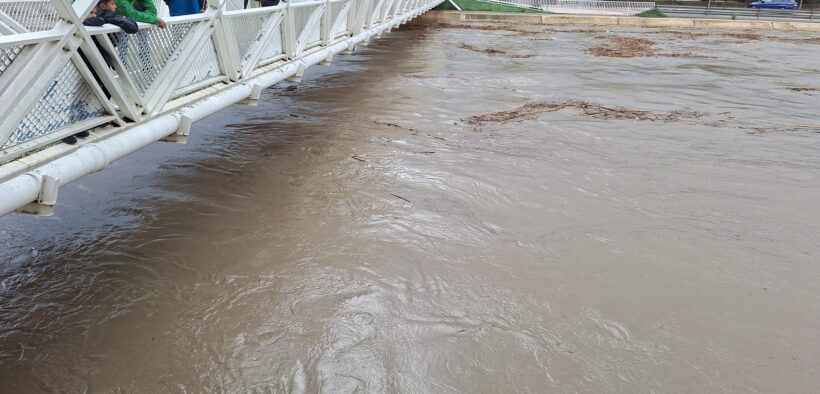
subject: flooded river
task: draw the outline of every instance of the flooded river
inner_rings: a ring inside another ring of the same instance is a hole
[[[15,215],[0,218],[0,392],[329,392],[495,392],[815,392],[820,385],[820,96],[818,35],[764,33],[763,37],[683,34],[651,29],[565,27],[528,31],[466,29],[449,27],[396,31],[328,67],[310,68],[303,83],[266,90],[257,106],[235,106],[195,125],[187,145],[155,144],[61,190],[57,214],[49,219]]]

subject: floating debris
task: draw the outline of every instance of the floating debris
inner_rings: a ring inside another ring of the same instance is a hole
[[[596,38],[604,38],[610,41],[612,45],[589,48],[585,51],[595,56],[616,57],[637,57],[656,56],[653,46],[654,42],[647,39],[627,37],[600,36]]]
[[[659,53],[655,51],[654,42],[650,40],[639,38],[623,37],[608,35],[596,36],[595,38],[608,40],[614,45],[594,47],[588,49],[585,51],[596,56],[615,57],[627,58],[628,57],[653,57],[651,56],[678,58],[707,59],[715,59],[715,57],[695,54],[689,51],[677,53]]]
[[[393,193],[389,193],[393,196],[399,199],[406,201],[406,202],[410,203],[412,202],[408,199],[399,195]]]
[[[664,34],[668,34],[676,36],[677,38],[684,39],[693,40],[704,37],[710,36],[713,34],[701,32],[681,31],[662,30],[657,33]]]
[[[295,85],[291,85],[287,87],[281,90],[280,89],[279,95],[287,96],[290,95],[298,94],[298,87]]]
[[[552,112],[567,108],[574,108],[580,110],[584,115],[598,119],[619,120],[664,121],[668,122],[702,117],[702,113],[690,111],[674,111],[666,113],[653,113],[649,111],[616,107],[606,107],[599,104],[576,100],[559,103],[539,102],[526,104],[510,110],[500,111],[469,118],[467,122],[472,124],[493,123],[501,123],[524,119],[532,118],[538,114],[548,112]]]
[[[808,38],[796,40],[791,40],[794,41],[801,42],[803,43],[816,44],[820,45],[820,37],[811,37],[813,38]]]
[[[790,125],[792,126],[770,127],[743,127],[747,134],[765,134],[788,133],[820,133],[820,125]]]
[[[375,124],[387,126],[397,128],[403,128],[403,127],[399,125],[394,123],[377,121],[371,121]]]
[[[656,33],[663,34],[669,34],[681,39],[687,39],[692,40],[707,37],[723,37],[732,38],[740,40],[751,41],[767,40],[791,43],[800,44],[820,44],[820,37],[798,38],[793,38],[773,36],[764,36],[760,34],[751,32],[732,33],[728,32],[699,32],[685,31],[661,30]]]
[[[489,54],[507,54],[507,52],[506,51],[494,48],[480,48],[464,43],[460,43],[458,46],[459,48],[471,50],[471,51],[484,53]]]
[[[531,54],[527,55],[513,54],[509,54],[507,51],[495,48],[479,48],[465,43],[461,43],[457,46],[460,48],[465,49],[476,52],[483,53],[491,55],[503,55],[508,58],[527,58],[535,56]]]
[[[603,31],[599,29],[544,29],[544,31],[556,32],[561,33],[602,33]]]
[[[744,40],[752,40],[756,41],[765,38],[759,34],[755,33],[722,33],[719,35],[726,37],[727,37]]]
[[[680,58],[699,59],[718,59],[714,56],[702,55],[695,54],[691,52],[684,52],[680,53],[665,53],[657,54],[657,56],[664,57]]]

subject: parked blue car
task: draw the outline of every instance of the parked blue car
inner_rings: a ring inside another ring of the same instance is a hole
[[[754,8],[777,9],[797,9],[798,7],[797,3],[793,0],[762,0],[754,2],[747,5],[748,8]]]

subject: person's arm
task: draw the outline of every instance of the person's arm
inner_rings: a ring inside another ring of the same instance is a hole
[[[141,7],[143,12],[148,13],[152,15],[156,18],[157,18],[158,12],[154,3],[152,0],[136,0],[136,1]]]
[[[153,24],[159,24],[159,19],[157,18],[156,9],[150,0],[144,3],[150,3],[150,10],[146,6],[146,11],[139,11],[135,9],[129,0],[116,0],[117,9],[116,10],[117,14],[128,18],[136,22],[141,22]]]
[[[134,34],[138,32],[138,27],[137,23],[123,16],[117,15],[112,15],[106,18],[105,22],[118,26],[124,31],[128,34]]]
[[[161,18],[157,17],[158,12],[154,3],[153,0],[135,0],[139,2],[145,12],[152,14],[156,19],[155,24],[164,29],[166,26],[166,22]]]
[[[90,17],[86,18],[83,22],[83,25],[88,26],[102,26],[106,23],[104,19],[98,16],[93,16],[95,17]]]

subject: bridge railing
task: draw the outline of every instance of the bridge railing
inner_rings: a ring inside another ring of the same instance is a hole
[[[618,1],[598,0],[487,0],[493,2],[512,5],[520,7],[537,9],[554,13],[579,14],[606,15],[635,15],[648,10],[655,8],[655,2]]]
[[[661,5],[657,7],[668,16],[690,17],[694,16],[718,19],[725,19],[783,21],[820,22],[820,10],[811,9],[797,10],[766,9],[756,8],[714,7],[675,5]]]
[[[30,154],[71,135],[109,123],[126,127],[181,107],[207,95],[210,91],[257,76],[349,37],[386,25],[393,26],[437,4],[441,0],[315,0],[284,2],[274,7],[243,9],[243,0],[209,0],[207,10],[201,14],[166,18],[167,28],[141,23],[137,34],[126,34],[113,25],[86,27],[81,24],[98,0],[0,0],[0,180],[13,174],[3,172],[2,164]]]
[[[607,15],[635,15],[655,8],[655,2],[613,1],[583,0],[548,0],[545,10],[557,13],[569,13]]]

